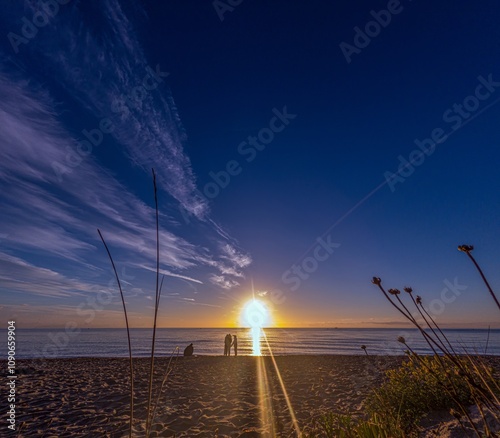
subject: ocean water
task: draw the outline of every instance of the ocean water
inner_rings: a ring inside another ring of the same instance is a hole
[[[364,355],[361,345],[366,345],[368,353],[372,355],[404,355],[405,346],[396,341],[399,336],[403,336],[414,351],[421,354],[432,353],[419,331],[410,329],[291,329],[269,328],[263,332],[258,340],[262,355],[298,355],[302,354],[311,355],[327,354],[332,355]],[[16,334],[16,358],[123,357],[128,356],[126,329],[83,329],[78,333],[68,333],[61,329],[17,329]],[[194,355],[222,355],[224,348],[224,337],[226,333],[236,334],[238,338],[238,355],[253,355],[254,340],[250,329],[157,329],[156,356],[170,356],[177,346],[181,355],[187,344],[194,343]],[[488,330],[456,329],[443,331],[458,351],[481,354],[500,355],[500,329],[491,330],[488,341]],[[150,354],[152,329],[131,329],[131,340],[134,357],[145,357]]]

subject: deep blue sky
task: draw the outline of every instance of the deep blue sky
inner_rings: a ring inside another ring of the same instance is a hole
[[[2,153],[0,255],[3,314],[30,326],[60,326],[72,320],[80,326],[115,326],[124,323],[105,254],[95,229],[102,229],[126,282],[125,292],[135,326],[149,325],[154,283],[154,215],[150,168],[158,172],[162,236],[162,269],[166,275],[160,322],[165,326],[221,326],[238,324],[241,305],[252,296],[252,289],[273,308],[274,321],[287,326],[398,326],[402,322],[369,281],[376,274],[390,287],[413,286],[444,324],[485,327],[500,320],[474,268],[456,248],[459,243],[471,243],[493,285],[499,287],[499,159],[500,71],[498,56],[500,10],[496,3],[395,1],[327,2],[246,1],[218,14],[213,2],[175,1],[163,2],[73,1],[63,5],[33,36],[27,23],[43,19],[42,2],[25,2],[8,8],[0,20],[4,36],[0,44],[0,136]],[[437,128],[450,135],[422,160],[387,184],[382,184],[417,147],[414,141],[428,139]],[[355,34],[388,7],[396,11],[385,28],[370,28],[376,35],[347,61],[339,45],[354,44]],[[241,143],[263,131],[283,109],[294,116],[264,149],[253,153]],[[103,119],[113,124],[100,143],[78,156],[77,141],[86,140],[82,130],[98,129]],[[234,160],[241,171],[213,198],[206,186]],[[316,249],[318,237],[336,244],[332,254]],[[460,296],[442,292],[449,282],[461,285]],[[299,273],[288,272],[294,265],[312,271],[298,283]],[[167,73],[157,82],[147,68]],[[91,300],[104,302],[93,314]],[[71,172],[56,175],[62,164]],[[76,156],[75,167],[68,164],[68,156]],[[146,75],[152,90],[141,86]],[[114,301],[105,302],[111,289]],[[310,259],[316,252],[323,261]]]

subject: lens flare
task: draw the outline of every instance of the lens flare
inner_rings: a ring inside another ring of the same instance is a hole
[[[277,436],[275,428],[276,421],[273,416],[273,393],[271,385],[271,380],[267,373],[272,373],[273,367],[286,403],[292,422],[297,437],[303,436],[298,423],[282,377],[272,351],[271,346],[265,332],[264,327],[269,327],[271,323],[270,313],[264,302],[253,299],[246,303],[240,316],[241,320],[242,326],[249,327],[252,338],[253,350],[253,356],[261,356],[256,358],[257,362],[258,389],[259,393],[261,426],[268,432],[265,436]],[[269,356],[264,358],[261,353],[261,338],[265,342]]]

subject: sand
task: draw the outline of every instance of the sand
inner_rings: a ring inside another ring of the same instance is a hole
[[[199,356],[177,359],[159,402],[152,436],[209,437],[295,436],[292,418],[272,358]],[[76,359],[32,360],[17,360],[18,375],[16,408],[19,436],[44,436],[48,437],[91,436],[123,437],[128,435],[129,407],[129,359],[107,358],[80,358]],[[402,357],[350,356],[282,356],[275,359],[299,428],[306,430],[312,419],[330,411],[360,415],[363,401],[371,389],[382,381],[384,370],[398,366]],[[144,436],[147,398],[147,380],[150,359],[135,359],[135,407],[134,436]],[[167,363],[167,358],[158,358],[156,362],[155,388],[159,388]],[[3,399],[1,405],[2,413],[6,407]],[[261,406],[266,408],[263,415]]]

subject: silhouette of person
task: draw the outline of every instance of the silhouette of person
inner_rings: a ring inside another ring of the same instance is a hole
[[[192,343],[186,347],[184,351],[184,356],[192,356],[193,354],[194,348]]]
[[[225,344],[224,355],[226,356],[230,356],[230,351],[231,347],[232,337],[230,334],[227,334],[225,338]]]
[[[237,348],[238,344],[237,341],[237,337],[238,336],[234,335],[233,336],[232,346],[234,346],[234,351],[236,357],[237,355]]]

